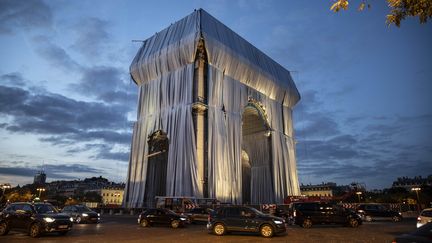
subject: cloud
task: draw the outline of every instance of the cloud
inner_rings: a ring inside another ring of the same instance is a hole
[[[28,83],[27,82],[22,76],[21,73],[15,72],[11,72],[13,73],[8,73],[0,76],[0,80],[2,80],[4,84],[6,84],[14,86],[24,86]]]
[[[48,178],[53,179],[76,179],[81,174],[102,174],[103,172],[102,170],[90,167],[90,166],[79,164],[58,165],[52,164],[45,164],[43,167],[44,172],[46,173]],[[41,168],[30,167],[16,166],[17,167],[1,166],[0,164],[0,174],[5,175],[14,176],[33,177],[36,173],[36,172],[41,170]],[[70,175],[72,173],[75,175]]]
[[[28,0],[24,1],[8,0],[2,0],[0,3],[0,34],[13,34],[16,30],[21,28],[27,31],[31,31],[35,28],[51,28],[53,20],[53,15],[51,10],[49,6],[40,0]]]
[[[36,52],[44,58],[54,67],[59,67],[68,72],[73,71],[80,71],[83,67],[78,63],[61,47],[51,42],[49,38],[45,36],[38,36],[33,38],[36,45]]]
[[[85,142],[88,144],[95,144],[96,148],[94,158],[103,159],[108,159],[128,161],[128,149],[131,139],[132,122],[127,119],[127,114],[128,110],[121,105],[79,101],[60,95],[44,91],[36,92],[17,87],[12,87],[0,85],[0,114],[5,115],[11,118],[2,123],[1,127],[12,133],[16,133],[35,134],[40,136],[40,141],[49,143],[58,146],[69,146],[70,153],[76,145]],[[117,144],[126,147],[127,152],[112,150]],[[80,151],[93,149],[93,147],[88,146]]]
[[[111,37],[107,29],[109,26],[109,22],[96,18],[92,17],[90,18],[80,19],[73,27],[73,29],[77,35],[77,37],[72,47],[87,58],[91,59],[100,56],[103,52],[102,50],[106,48],[111,39]]]
[[[71,90],[82,94],[89,95],[97,99],[108,103],[112,103],[122,105],[127,111],[134,110],[136,106],[137,89],[135,85],[129,82],[128,84],[125,80],[126,78],[125,72],[118,68],[103,66],[95,66],[97,67],[86,68],[83,72],[82,78],[78,83],[69,85]]]

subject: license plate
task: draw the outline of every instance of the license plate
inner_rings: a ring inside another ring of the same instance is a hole
[[[59,229],[63,229],[68,228],[68,225],[62,225],[58,226]]]

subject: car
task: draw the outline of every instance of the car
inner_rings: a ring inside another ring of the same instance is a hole
[[[62,212],[68,215],[73,218],[74,222],[78,224],[83,223],[99,223],[100,221],[100,214],[92,210],[91,209],[84,205],[79,204],[77,205],[71,205],[65,206],[62,210]]]
[[[67,234],[72,228],[73,222],[72,224],[73,219],[69,216],[61,213],[52,205],[48,203],[35,203],[20,202],[16,203],[13,203],[7,206],[0,214],[0,235],[6,235],[11,230],[23,230],[29,233],[30,237],[38,237],[44,233],[57,232],[62,235]]]
[[[160,225],[169,225],[173,228],[178,228],[184,226],[187,222],[187,217],[183,216],[177,214],[171,210],[163,208],[158,208],[156,209],[150,209],[146,210],[139,215],[138,220],[138,224],[143,227],[148,227],[150,226],[159,224]]]
[[[362,220],[360,216],[351,210],[335,204],[320,202],[305,202],[303,203],[296,203],[293,205],[295,218],[294,220],[295,224],[299,225],[304,228],[311,228],[315,224],[337,224],[346,225],[355,228],[362,224]]]
[[[415,243],[413,242],[420,243],[428,243],[432,242],[432,222],[429,222],[414,231],[410,233],[404,234],[397,237],[391,242],[393,243]]]
[[[277,217],[265,214],[252,207],[242,206],[222,206],[211,213],[208,218],[207,229],[211,232],[218,236],[221,236],[229,232],[253,232],[260,233],[264,237],[269,238],[277,234],[286,232],[286,228],[284,219]]]
[[[183,214],[184,215],[188,217],[189,222],[194,223],[200,223],[204,222],[206,223],[208,219],[209,213],[211,213],[213,210],[209,208],[195,208]]]
[[[432,208],[427,208],[423,210],[422,210],[420,214],[417,219],[417,228],[418,228],[426,224],[427,223],[432,222]]]
[[[381,204],[371,203],[369,204],[361,204],[357,207],[356,211],[363,219],[363,220],[368,222],[376,220],[383,220],[390,219],[395,222],[399,222],[403,220],[402,213],[387,209],[384,205]]]

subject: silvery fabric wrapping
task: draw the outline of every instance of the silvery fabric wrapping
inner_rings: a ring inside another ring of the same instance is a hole
[[[196,196],[197,189],[196,148],[191,107],[192,99],[192,85],[194,66],[191,64],[161,76],[157,79],[140,85],[140,89],[138,115],[138,119],[134,127],[128,178],[126,186],[126,207],[142,207],[148,205],[144,205],[145,185],[151,186],[153,182],[147,182],[146,177],[148,161],[148,148],[147,140],[149,135],[158,130],[161,130],[167,133],[169,142],[167,172],[166,181],[167,179],[166,191],[167,195],[176,196]]]
[[[255,178],[251,183],[251,198],[256,201],[265,202],[282,202],[283,198],[289,195],[300,195],[296,166],[292,124],[292,108],[301,98],[288,71],[203,10],[198,10],[144,41],[130,67],[131,76],[140,88],[138,118],[134,127],[124,203],[128,207],[143,207],[144,201],[148,157],[147,137],[157,130],[162,130],[168,134],[169,142],[166,194],[172,196],[190,196],[203,197],[198,189],[197,162],[196,145],[192,115],[194,64],[199,39],[203,39],[208,59],[207,89],[208,161],[208,184],[209,196],[225,202],[242,203],[242,150],[247,147],[257,153],[248,155],[256,158],[261,157],[269,165],[268,169],[251,168],[251,176]],[[251,143],[243,144],[242,131],[242,113],[250,98],[255,99],[265,107],[271,131],[270,142],[271,151],[263,150],[262,145]],[[263,187],[261,181],[272,181],[270,189],[268,183]]]

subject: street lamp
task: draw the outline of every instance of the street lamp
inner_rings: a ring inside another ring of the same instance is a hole
[[[37,191],[39,191],[39,198],[41,198],[41,192],[46,190],[44,189],[46,188],[37,188]]]
[[[411,190],[416,192],[417,200],[418,209],[420,209],[419,206],[419,191],[421,191],[421,188],[419,187],[413,187]]]
[[[360,204],[362,192],[361,191],[357,191],[356,193],[358,197],[359,202]]]
[[[1,184],[2,190],[2,195],[1,199],[5,198],[4,197],[4,196],[6,189],[10,189],[12,187],[8,184],[3,184],[2,186]]]

